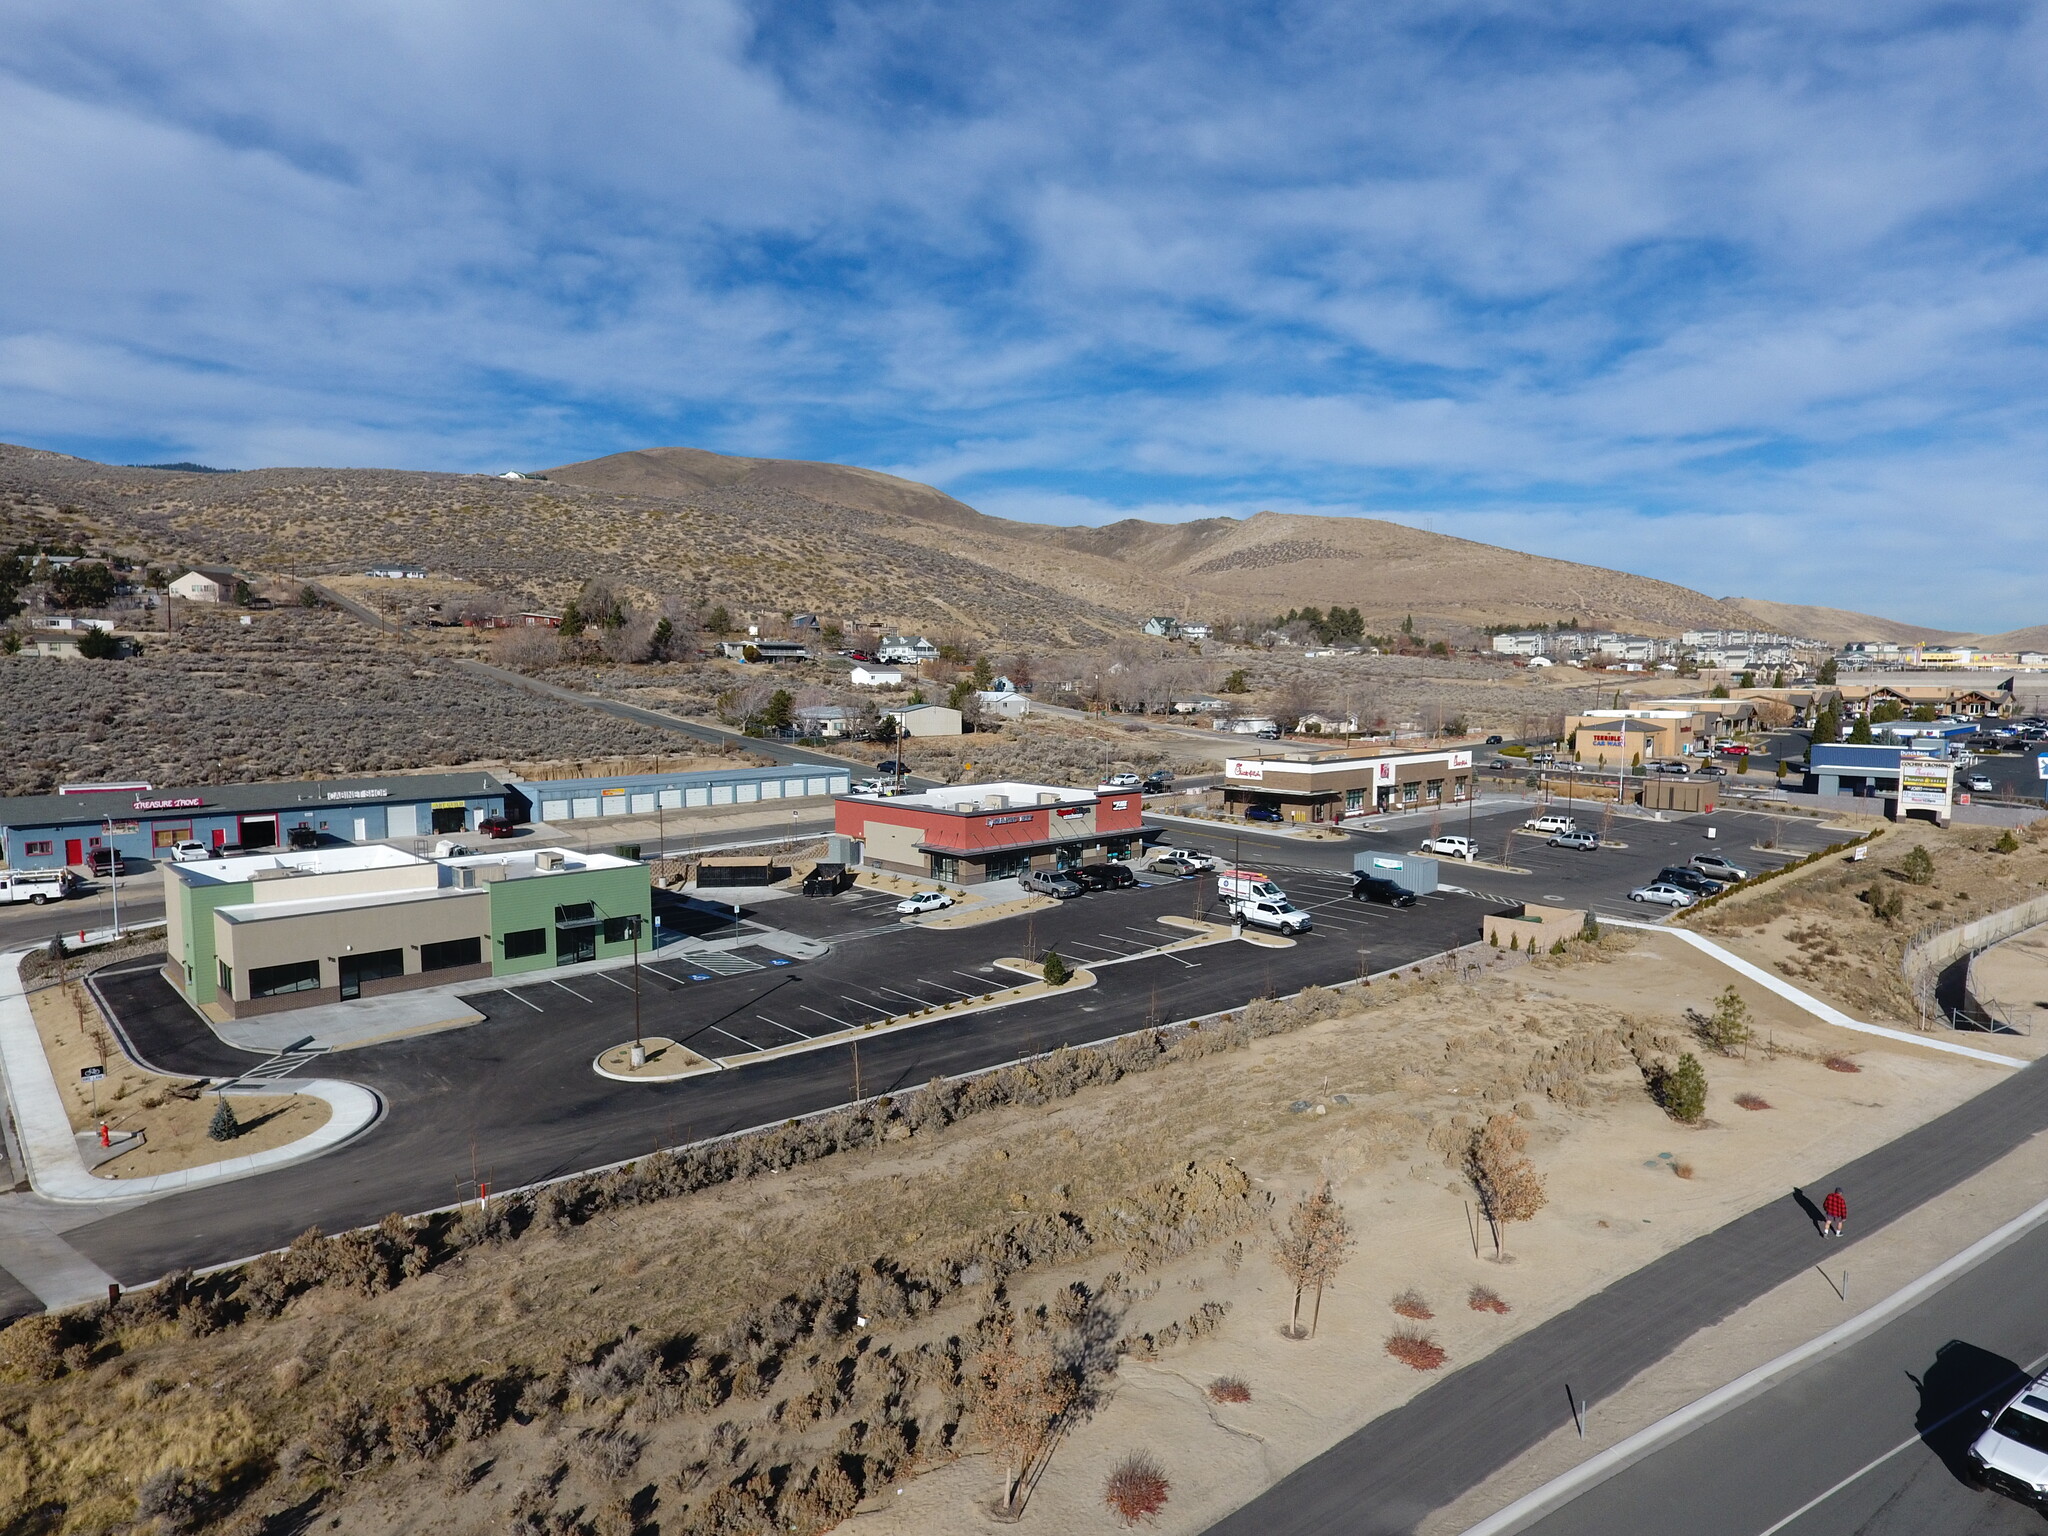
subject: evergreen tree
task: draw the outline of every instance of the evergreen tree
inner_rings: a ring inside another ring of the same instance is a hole
[[[214,1113],[209,1124],[207,1133],[210,1139],[217,1142],[228,1142],[241,1133],[241,1126],[229,1102],[224,1095],[219,1095]]]
[[[1848,741],[1852,744],[1871,745],[1873,740],[1870,717],[1865,715],[1858,717],[1852,725]]]
[[[1064,986],[1071,978],[1072,972],[1056,949],[1048,951],[1042,966],[1042,974],[1045,984],[1054,988]]]

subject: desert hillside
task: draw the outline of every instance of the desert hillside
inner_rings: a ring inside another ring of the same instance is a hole
[[[1391,632],[1406,616],[1434,634],[1557,620],[1655,633],[1759,624],[1828,636],[1934,637],[1939,633],[1833,611],[1712,598],[1672,583],[1504,549],[1373,519],[1271,513],[1168,525],[1130,520],[1102,527],[1052,527],[990,517],[928,486],[853,466],[726,456],[688,448],[654,448],[558,467],[537,480],[378,469],[274,468],[219,474],[117,466],[0,444],[0,511],[12,525],[84,528],[106,544],[279,575],[344,576],[381,563],[413,563],[529,604],[559,605],[592,577],[650,596],[676,596],[760,616],[805,609],[874,628],[912,628],[984,641],[1091,646],[1134,631],[1150,613],[1218,620],[1274,614],[1303,605],[1357,607],[1371,632]]]
[[[1779,603],[1760,599],[1729,597],[1722,602],[1754,616],[1755,622],[1765,628],[1840,644],[1860,640],[1945,644],[1965,638],[1960,633],[1923,627],[1847,610],[1816,606]]]

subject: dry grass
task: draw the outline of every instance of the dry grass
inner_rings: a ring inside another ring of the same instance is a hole
[[[1400,1316],[1418,1321],[1430,1321],[1436,1315],[1427,1301],[1418,1291],[1411,1288],[1397,1295],[1390,1304],[1393,1311]]]
[[[1743,1092],[1735,1095],[1734,1101],[1737,1106],[1748,1111],[1758,1111],[1767,1110],[1772,1107],[1768,1100],[1753,1092]]]
[[[1252,1391],[1247,1383],[1236,1377],[1221,1377],[1211,1382],[1206,1390],[1211,1401],[1218,1403],[1241,1404],[1252,1401]]]
[[[1442,1368],[1448,1361],[1447,1352],[1424,1330],[1404,1327],[1386,1338],[1384,1348],[1390,1356],[1417,1371],[1429,1371]]]
[[[1690,1162],[1682,1160],[1676,1160],[1671,1164],[1674,1175],[1681,1180],[1691,1180],[1695,1174],[1695,1168]]]
[[[1156,1516],[1167,1503],[1171,1485],[1164,1472],[1147,1452],[1134,1452],[1113,1468],[1105,1483],[1104,1502],[1124,1526],[1135,1526]]]
[[[1468,1307],[1474,1311],[1481,1311],[1504,1315],[1511,1310],[1509,1304],[1492,1288],[1482,1285],[1474,1285],[1468,1294]]]
[[[1857,1073],[1861,1071],[1861,1067],[1851,1059],[1838,1055],[1831,1055],[1825,1059],[1823,1064],[1828,1070],[1840,1073]]]

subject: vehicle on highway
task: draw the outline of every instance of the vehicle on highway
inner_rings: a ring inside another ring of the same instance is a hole
[[[168,856],[172,862],[192,862],[215,857],[215,850],[204,843],[196,840],[185,840],[175,844],[170,848]]]
[[[1484,745],[1503,745],[1504,737],[1498,734],[1494,734],[1486,737]]]
[[[1020,878],[1019,883],[1026,892],[1046,895],[1063,900],[1084,895],[1085,887],[1065,872],[1040,870],[1026,872]]]
[[[1649,766],[1650,771],[1662,774],[1690,775],[1691,770],[1690,765],[1684,761],[1675,759],[1654,760]]]
[[[899,901],[894,908],[898,914],[911,915],[941,910],[954,904],[954,898],[944,891],[929,891],[914,894]]]
[[[1990,1424],[1968,1449],[1966,1458],[1973,1476],[1983,1487],[2039,1508],[2048,1507],[2048,1378],[2038,1377],[2028,1383],[1996,1413],[1988,1415]]]
[[[119,876],[128,873],[124,857],[114,849],[102,847],[89,850],[87,866],[89,873],[95,877]]]
[[[1101,787],[1105,789],[1127,789],[1140,787],[1142,783],[1140,776],[1130,772],[1121,772],[1110,775],[1103,780]]]
[[[1237,900],[1264,900],[1286,902],[1285,893],[1263,872],[1241,869],[1225,869],[1219,873],[1217,895],[1226,902]]]
[[[1566,815],[1554,813],[1546,813],[1527,820],[1523,824],[1523,829],[1551,833],[1565,833],[1577,830],[1575,819]]]
[[[885,775],[899,775],[908,771],[906,765],[899,760],[890,759],[882,761],[876,765],[877,773]]]
[[[1692,867],[1714,880],[1722,882],[1739,882],[1749,878],[1749,872],[1733,863],[1722,855],[1714,853],[1702,853],[1689,860]]]
[[[1653,878],[1653,883],[1671,884],[1687,890],[1698,896],[1714,895],[1722,889],[1722,883],[1697,869],[1687,866],[1668,866],[1659,870]]]
[[[1131,869],[1121,863],[1107,862],[1095,864],[1085,864],[1064,872],[1088,891],[1134,888],[1140,883]]]
[[[1171,786],[1175,776],[1168,770],[1158,770],[1146,777],[1142,787],[1146,794],[1158,794],[1166,792]]]
[[[1308,931],[1312,926],[1312,919],[1308,913],[1295,908],[1283,896],[1278,899],[1256,898],[1226,902],[1226,908],[1238,921],[1291,934]]]
[[[854,876],[844,863],[832,862],[820,862],[805,876],[801,886],[801,894],[806,897],[822,897],[840,894],[854,885]]]
[[[515,834],[514,824],[507,818],[502,816],[491,816],[479,822],[477,830],[487,837],[494,839],[508,838]]]
[[[1655,882],[1630,892],[1628,899],[1637,902],[1660,904],[1675,908],[1683,908],[1691,905],[1699,898],[1693,893],[1670,883]]]
[[[1246,806],[1244,813],[1245,820],[1266,823],[1280,823],[1283,819],[1282,813],[1275,807],[1259,805]]]
[[[1749,756],[1752,748],[1744,744],[1736,742],[1725,742],[1717,744],[1716,751],[1724,755],[1735,756]]]
[[[458,840],[445,838],[439,840],[434,844],[432,858],[449,858],[470,856],[475,854],[476,850]]]
[[[1351,895],[1353,899],[1374,901],[1398,908],[1406,908],[1416,905],[1416,895],[1390,879],[1364,872],[1355,873]]]
[[[1993,782],[1988,776],[1981,774],[1971,774],[1964,779],[1964,788],[1968,791],[1974,793],[1989,793],[1995,789]]]
[[[1531,764],[1548,765],[1555,762],[1555,754],[1546,750],[1540,752],[1532,752],[1527,759]]]
[[[1475,842],[1463,836],[1441,836],[1427,841],[1423,845],[1423,851],[1434,854],[1468,860],[1476,858],[1478,848]]]
[[[1720,764],[1709,762],[1698,766],[1695,771],[1699,776],[1719,778],[1727,776],[1728,770]]]
[[[1179,876],[1192,876],[1216,867],[1217,861],[1209,856],[1181,849],[1168,849],[1154,858],[1148,867],[1151,871]]]
[[[1596,834],[1585,831],[1573,830],[1555,834],[1546,840],[1549,846],[1587,851],[1599,849],[1600,839]]]
[[[67,868],[0,872],[0,902],[11,903],[27,902],[38,905],[71,897],[79,888],[81,883]]]

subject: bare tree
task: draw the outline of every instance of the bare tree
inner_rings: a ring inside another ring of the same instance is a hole
[[[1293,730],[1298,726],[1303,715],[1322,708],[1324,691],[1316,679],[1304,673],[1296,673],[1285,681],[1276,695],[1273,706],[1274,717],[1283,728]]]
[[[1547,1202],[1544,1180],[1524,1155],[1528,1134],[1513,1114],[1495,1114],[1473,1135],[1466,1155],[1466,1173],[1474,1187],[1496,1244],[1496,1261],[1504,1258],[1503,1230],[1508,1223],[1530,1220]]]
[[[973,1376],[978,1390],[976,1410],[978,1429],[996,1453],[1004,1474],[998,1510],[1008,1517],[1019,1513],[1023,1491],[1058,1422],[1076,1400],[1076,1387],[1072,1374],[1042,1346],[1020,1343],[1015,1315],[1005,1304],[993,1323],[989,1342],[976,1359]]]
[[[1300,1338],[1299,1311],[1304,1293],[1313,1286],[1315,1298],[1310,1337],[1318,1324],[1323,1289],[1335,1276],[1354,1243],[1351,1228],[1326,1178],[1289,1209],[1286,1230],[1278,1236],[1274,1261],[1294,1287],[1293,1307],[1288,1336]]]
[[[553,630],[543,627],[524,627],[499,632],[491,643],[491,658],[499,665],[522,671],[538,670],[558,663],[561,658],[561,642]]]

